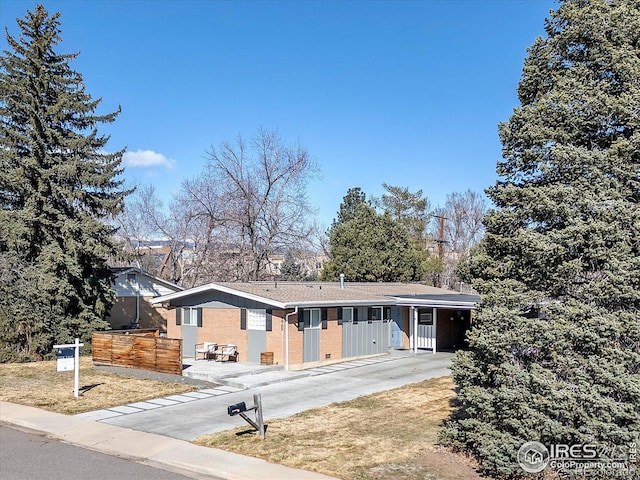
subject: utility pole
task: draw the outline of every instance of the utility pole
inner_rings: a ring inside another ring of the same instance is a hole
[[[444,238],[444,219],[445,221],[444,213],[439,214],[439,227],[438,250],[438,254],[440,262],[441,268],[444,264],[444,250],[443,246],[445,241]],[[442,289],[442,271],[438,275],[438,287]]]
[[[438,215],[432,214],[428,214],[428,217],[435,218],[439,218],[439,226],[438,239],[434,240],[438,245],[438,256],[440,263],[442,269],[444,265],[444,243],[446,243],[444,236],[444,222],[446,218],[443,211]],[[442,272],[437,273],[436,286],[442,289]]]

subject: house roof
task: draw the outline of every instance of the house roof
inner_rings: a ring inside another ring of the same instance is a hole
[[[128,273],[135,273],[146,276],[154,281],[163,285],[171,289],[182,291],[186,289],[185,288],[174,283],[169,281],[153,275],[140,268],[132,266],[127,267],[110,267],[110,269],[116,276],[125,275]]]
[[[151,303],[169,303],[173,300],[184,299],[190,296],[210,292],[220,292],[237,296],[280,308],[342,306],[375,305],[444,306],[467,309],[473,308],[479,300],[479,296],[469,295],[462,295],[456,292],[420,284],[392,283],[357,283],[345,282],[343,289],[338,282],[247,282],[243,283],[213,283],[156,298]]]

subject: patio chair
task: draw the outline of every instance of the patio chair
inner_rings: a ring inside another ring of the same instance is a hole
[[[204,359],[215,358],[215,352],[218,346],[217,343],[209,342],[203,342],[195,345],[195,350],[194,359],[197,360],[198,358],[198,354],[202,354]]]
[[[226,345],[222,346],[215,351],[215,356],[223,362],[226,356],[227,362],[233,358],[234,361],[237,361],[237,345]]]

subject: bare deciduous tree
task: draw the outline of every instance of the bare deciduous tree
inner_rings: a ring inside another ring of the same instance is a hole
[[[312,210],[306,194],[307,181],[317,173],[316,163],[301,145],[287,146],[277,132],[261,129],[248,145],[240,135],[235,143],[225,142],[207,152],[208,161],[203,175],[183,185],[182,195],[187,198],[191,215],[205,220],[214,236],[209,238],[212,264],[217,264],[228,280],[258,280],[264,277],[272,255],[294,248],[298,248],[310,238]]]
[[[484,234],[483,217],[487,207],[484,197],[479,193],[468,190],[463,193],[456,192],[449,194],[444,207],[436,210],[433,223],[433,238],[440,238],[439,225],[439,216],[443,214],[445,218],[443,235],[444,243],[444,269],[443,276],[448,280],[449,286],[454,287],[459,281],[454,272],[459,262],[467,257],[472,247],[478,243]]]
[[[445,240],[449,250],[464,256],[468,255],[471,248],[478,243],[484,234],[484,228],[482,221],[486,208],[486,201],[479,193],[468,190],[462,193],[455,192],[451,194],[447,195],[447,200],[444,207],[445,223]]]
[[[187,214],[182,203],[173,201],[167,210],[152,185],[144,185],[139,187],[126,204],[123,212],[115,219],[119,229],[119,238],[124,244],[126,252],[130,254],[137,266],[153,274],[179,284],[188,283],[186,278],[192,276],[192,263],[186,259],[186,254],[195,250],[194,244],[197,237],[196,219]]]
[[[316,163],[301,145],[287,146],[276,131],[261,130],[248,144],[240,135],[235,143],[225,142],[207,152],[208,161],[201,176],[185,181],[166,210],[152,186],[141,186],[127,204],[124,212],[116,219],[126,250],[133,255],[139,266],[154,274],[188,287],[212,281],[238,281],[259,280],[266,277],[274,254],[284,254],[288,251],[307,251],[311,248],[314,215],[306,195],[307,182],[317,173]],[[150,255],[149,247],[153,244],[161,245],[165,255]]]

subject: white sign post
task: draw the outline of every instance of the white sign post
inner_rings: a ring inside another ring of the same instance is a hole
[[[84,344],[79,342],[79,338],[76,338],[74,344],[70,344],[54,345],[53,348],[57,349],[57,371],[69,371],[74,370],[74,397],[79,397],[79,373],[80,347],[84,346]]]

